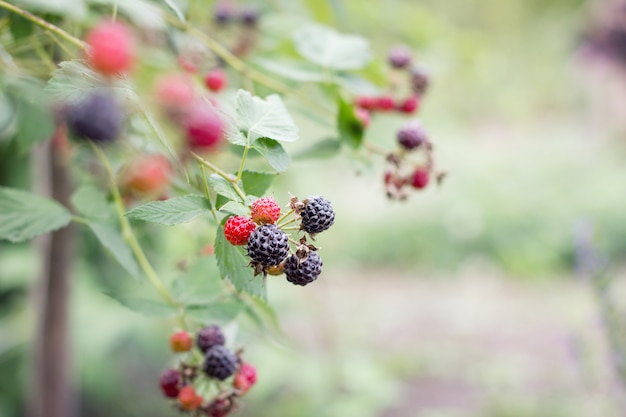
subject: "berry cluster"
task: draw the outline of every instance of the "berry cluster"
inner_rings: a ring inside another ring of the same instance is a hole
[[[257,378],[256,368],[242,360],[242,350],[235,352],[225,347],[225,337],[220,327],[216,325],[210,325],[197,332],[195,339],[195,350],[193,336],[185,331],[179,331],[170,336],[170,347],[173,352],[187,354],[185,360],[181,360],[177,367],[168,369],[160,375],[160,387],[165,397],[175,399],[174,406],[183,412],[189,412],[196,416],[203,415],[211,417],[225,417],[237,407],[237,401],[249,391],[256,382]],[[210,395],[208,387],[213,382],[220,392]],[[225,388],[222,382],[227,380],[231,381],[229,388]]]
[[[323,263],[314,245],[308,244],[305,235],[298,242],[290,238],[286,231],[304,231],[314,240],[316,234],[323,232],[334,224],[335,213],[329,201],[322,196],[314,196],[301,201],[294,197],[290,201],[290,211],[282,217],[280,207],[272,197],[262,197],[251,204],[251,217],[237,216],[229,217],[224,226],[224,236],[233,245],[246,246],[247,254],[251,261],[250,265],[255,269],[255,274],[272,275],[280,275],[284,273],[288,281],[296,285],[304,286],[316,280],[321,273]],[[299,221],[301,225],[294,227],[289,225]],[[295,250],[291,248],[290,243],[295,246]]]

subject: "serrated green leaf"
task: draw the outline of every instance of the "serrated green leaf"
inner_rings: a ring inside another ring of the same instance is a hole
[[[106,93],[112,91],[121,99],[137,102],[137,96],[127,78],[122,78],[118,77],[111,80],[107,80],[102,76],[87,66],[86,61],[82,60],[72,60],[60,63],[58,69],[54,72],[45,89],[50,95],[55,100],[69,104],[78,102],[84,98],[87,94],[101,90]]]
[[[280,143],[274,140],[266,138],[261,138],[255,142],[252,148],[261,154],[277,172],[284,172],[288,169],[291,162],[291,158],[286,152]]]
[[[203,305],[196,305],[186,308],[186,313],[191,317],[205,324],[216,323],[225,324],[236,318],[240,312],[244,309],[244,305],[236,297],[227,297],[229,298],[217,300]]]
[[[269,138],[277,141],[290,142],[294,141],[298,139],[298,129],[279,96],[275,94],[268,96],[264,99],[257,97],[244,90],[239,90],[236,97],[237,119],[237,125],[240,131],[244,132],[250,145],[260,138]]]
[[[326,76],[323,71],[321,71],[319,67],[306,62],[296,61],[290,61],[282,59],[280,61],[260,58],[257,58],[251,63],[257,66],[273,75],[277,75],[291,80],[303,82],[321,82],[325,80]]]
[[[27,192],[0,186],[0,239],[5,239],[14,242],[20,242],[61,228],[69,224],[72,218],[70,212],[56,201]]]
[[[175,317],[178,313],[177,309],[163,302],[163,301],[137,297],[133,297],[110,293],[106,293],[104,294],[110,297],[121,305],[131,310],[141,314],[153,317],[168,318]]]
[[[363,141],[364,127],[362,122],[357,118],[352,105],[339,96],[338,101],[338,107],[337,124],[340,137],[340,140],[354,149],[358,149],[361,145]]]
[[[178,300],[186,304],[198,304],[211,302],[221,297],[225,287],[220,275],[215,256],[204,256],[192,264],[183,275],[177,278],[172,285],[172,294]]]
[[[223,278],[227,278],[235,287],[238,291],[248,293],[266,300],[266,290],[264,280],[261,276],[255,277],[252,268],[248,266],[249,261],[244,255],[241,248],[231,245],[226,239],[224,235],[224,229],[220,226],[217,231],[215,243],[215,253],[217,260],[218,267]]]
[[[349,35],[341,34],[329,27],[316,24],[312,24],[296,32],[294,36],[295,44],[297,50],[304,58],[325,68],[337,70],[356,70],[365,67],[372,57],[368,42],[364,38],[354,35]]]
[[[228,213],[230,214],[243,216],[245,217],[250,216],[250,209],[246,205],[233,201],[229,201],[218,209],[222,212]]]
[[[305,149],[300,151],[294,155],[294,159],[320,159],[329,158],[338,154],[341,149],[341,142],[336,139],[329,138],[320,141]]]
[[[216,174],[212,174],[208,179],[209,185],[214,189],[216,193],[225,197],[231,200],[238,201],[242,202],[242,198],[237,193],[234,189],[231,183],[222,177]]]
[[[196,217],[200,215],[209,213],[212,207],[206,197],[199,195],[187,195],[187,196],[171,198],[167,200],[150,202],[137,207],[126,213],[126,216],[133,219],[156,223],[169,226],[191,221]]]
[[[134,278],[139,279],[140,275],[139,268],[130,248],[124,240],[120,232],[115,225],[106,223],[101,223],[93,221],[89,221],[88,226],[101,243],[111,254],[122,267]]]
[[[249,195],[259,196],[260,197],[264,195],[271,185],[277,174],[273,173],[257,172],[256,171],[244,170],[242,177],[242,181],[245,193]]]
[[[87,185],[79,188],[71,197],[71,202],[74,208],[81,214],[89,219],[100,220],[107,220],[112,218],[112,212],[107,209],[110,205],[104,193],[96,187]]]

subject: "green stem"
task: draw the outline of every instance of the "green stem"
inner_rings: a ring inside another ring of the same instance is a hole
[[[281,223],[277,222],[277,227],[282,228],[297,221],[297,219],[295,218],[290,219],[290,220],[283,223]]]
[[[125,215],[125,208],[118,188],[116,184],[114,175],[111,166],[103,152],[94,143],[89,143],[106,170],[109,179],[111,190],[119,221],[121,226],[123,238],[132,250],[140,266],[151,283],[165,302],[174,307],[180,307],[170,294],[159,278],[156,272],[153,268],[136,238],[128,219]]]
[[[212,202],[205,169],[204,165],[203,165],[199,163],[200,164],[198,164],[201,170],[201,173],[203,181],[203,187],[205,194],[205,195],[211,206],[211,212],[215,221],[219,224],[219,221]]]
[[[299,227],[294,226],[292,227],[286,227],[280,226],[280,229],[284,231],[296,231],[303,230]]]
[[[51,32],[56,34],[80,48],[85,50],[86,45],[83,41],[71,35],[62,29],[35,15],[27,11],[5,1],[0,0],[0,7],[6,9],[15,13]]]
[[[89,224],[88,220],[82,217],[73,215],[72,217],[72,221],[80,224],[87,225]]]
[[[239,180],[233,177],[222,170],[210,162],[206,160],[194,152],[190,152],[193,157],[201,164],[207,167],[230,183],[232,187],[242,200],[245,201],[246,197],[245,193],[243,192],[237,184]]]
[[[277,220],[277,224],[279,224],[285,220],[288,216],[294,213],[294,211],[295,210],[291,209],[283,215]]]
[[[244,167],[245,162],[249,151],[250,147],[249,145],[246,145],[243,152],[237,176],[235,180],[235,182],[239,182],[241,179],[243,173]],[[249,139],[248,142],[249,144]]]

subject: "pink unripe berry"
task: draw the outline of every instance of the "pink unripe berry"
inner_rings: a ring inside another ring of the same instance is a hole
[[[135,62],[135,41],[131,30],[124,24],[117,22],[105,21],[92,28],[86,35],[86,41],[89,46],[86,56],[87,60],[91,67],[100,73],[106,76],[112,76],[123,72],[127,72],[131,70]]]
[[[222,90],[225,86],[227,81],[226,73],[220,68],[214,68],[208,72],[205,76],[204,81],[205,85],[210,91],[214,92],[218,92]]]

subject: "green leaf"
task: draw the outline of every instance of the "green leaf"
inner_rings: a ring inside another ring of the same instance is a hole
[[[118,294],[108,293],[104,294],[110,297],[121,305],[131,310],[144,315],[153,317],[168,318],[175,317],[178,313],[177,309],[159,300],[154,300],[145,298],[126,296]]]
[[[239,313],[246,307],[236,298],[231,296],[225,299],[214,301],[205,305],[196,305],[188,307],[186,311],[189,316],[205,324],[214,323],[226,324],[236,318]]]
[[[259,196],[263,196],[270,186],[277,175],[273,173],[268,173],[244,170],[242,177],[242,181],[245,193],[249,195]]]
[[[223,278],[228,278],[238,291],[248,293],[252,295],[266,299],[266,292],[264,280],[261,276],[255,277],[252,268],[248,266],[249,261],[244,255],[241,248],[231,245],[226,239],[224,235],[224,229],[220,226],[217,231],[215,243],[215,253],[217,260],[218,267]]]
[[[116,77],[110,80],[105,79],[101,75],[89,68],[84,60],[72,60],[60,63],[58,69],[54,72],[45,89],[51,96],[55,100],[71,104],[79,101],[85,97],[89,93],[102,90],[104,92],[114,91],[118,97],[125,100],[134,101],[138,100],[137,96],[127,78]]]
[[[16,139],[20,154],[28,151],[34,144],[51,139],[55,129],[54,118],[48,98],[42,91],[43,84],[38,80],[30,77],[13,79],[8,86],[7,91],[14,100],[17,106],[16,113]]]
[[[53,0],[55,1],[47,0],[15,0],[16,4],[20,5],[30,11],[50,13],[76,18],[81,18],[85,16],[87,11],[87,8],[84,0]]]
[[[294,159],[320,159],[329,158],[334,156],[338,154],[341,148],[341,142],[336,139],[329,138],[317,142],[308,148],[300,151],[294,155]]]
[[[111,210],[107,210],[110,206],[105,194],[100,190],[93,186],[86,185],[79,188],[71,197],[71,202],[74,208],[81,214],[89,219],[102,220],[107,220],[112,218],[112,214]]]
[[[260,153],[277,172],[284,172],[288,169],[291,162],[291,159],[280,143],[274,140],[266,138],[263,138],[256,141],[252,147],[255,150]]]
[[[0,90],[0,141],[10,136],[13,129],[11,129],[15,126],[15,122],[17,114],[17,101],[7,94],[5,94]]]
[[[304,2],[308,8],[313,14],[314,20],[320,22],[331,24],[334,22],[334,15],[332,5],[336,2],[329,1],[309,0],[305,0]]]
[[[236,99],[238,129],[244,132],[249,141],[249,144],[253,144],[258,138],[268,138],[279,141],[288,142],[294,141],[298,139],[298,129],[279,96],[275,94],[268,96],[264,99],[254,96],[244,90],[239,90]]]
[[[341,141],[347,144],[354,149],[358,149],[361,145],[363,141],[364,128],[363,124],[356,116],[352,105],[339,96],[338,103],[338,109],[337,124]]]
[[[187,196],[171,198],[167,200],[150,202],[137,207],[126,213],[126,216],[133,219],[156,223],[164,225],[174,225],[190,221],[199,215],[209,213],[211,206],[206,197],[199,195],[187,195]]]
[[[29,36],[34,32],[34,24],[29,20],[21,16],[22,15],[13,14],[9,20],[9,27],[12,37],[16,41]]]
[[[250,209],[246,205],[233,201],[229,201],[218,209],[222,212],[229,213],[229,214],[238,215],[246,217],[250,216]]]
[[[320,70],[319,66],[314,66],[310,63],[298,61],[289,61],[282,59],[280,61],[260,58],[256,58],[252,63],[273,75],[278,75],[291,80],[303,82],[321,82],[326,79],[325,74]]]
[[[224,291],[225,287],[220,275],[215,256],[206,256],[199,259],[188,268],[184,275],[177,278],[174,282],[172,288],[172,293],[175,298],[186,304],[192,304],[209,303],[221,297]]]
[[[216,193],[225,197],[231,200],[238,201],[242,202],[242,198],[237,193],[234,189],[232,183],[217,174],[212,174],[208,179],[209,185],[214,189]]]
[[[275,311],[267,301],[265,300],[254,297],[246,297],[253,304],[245,303],[245,308],[244,312],[259,328],[263,329],[267,328],[266,321],[279,333],[284,334]]]
[[[368,43],[364,38],[354,35],[347,35],[341,34],[329,27],[315,24],[306,27],[296,32],[294,36],[295,46],[298,52],[306,59],[325,68],[337,70],[356,70],[365,67],[371,59],[372,55]]]
[[[27,192],[0,186],[0,239],[6,239],[13,242],[20,242],[61,228],[69,224],[72,218],[70,212],[56,201]]]
[[[167,5],[176,15],[182,23],[186,24],[186,20],[184,15],[178,4],[173,0],[164,0],[164,1]]]
[[[140,275],[140,271],[130,248],[125,241],[116,226],[112,224],[89,221],[88,226],[101,243],[111,254],[124,269],[134,278],[139,279]]]

